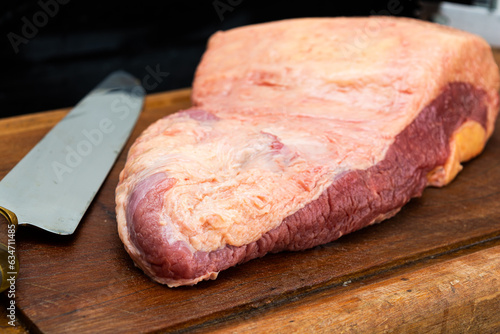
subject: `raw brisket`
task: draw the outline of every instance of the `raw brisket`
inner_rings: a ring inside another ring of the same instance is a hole
[[[479,154],[492,132],[499,105],[499,75],[488,44],[477,36],[438,25],[410,19],[374,17],[352,18],[295,19],[244,27],[217,33],[212,37],[195,76],[191,108],[163,118],[150,126],[132,146],[116,192],[118,230],[125,247],[137,265],[155,280],[170,286],[191,285],[205,279],[215,279],[220,271],[271,252],[304,249],[332,241],[345,234],[391,217],[413,197],[420,196],[427,185],[442,186],[450,182],[461,169],[460,163]]]

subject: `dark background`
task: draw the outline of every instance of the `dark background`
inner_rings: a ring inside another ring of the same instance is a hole
[[[0,117],[71,106],[76,103],[108,74],[116,69],[125,69],[140,79],[148,75],[148,68],[170,73],[149,93],[187,87],[191,85],[194,72],[210,35],[217,31],[243,25],[296,17],[341,16],[355,16],[377,14],[393,14],[400,16],[416,17],[419,6],[416,0],[392,0],[365,2],[329,1],[269,1],[257,0],[155,1],[55,0],[3,1],[0,7]]]

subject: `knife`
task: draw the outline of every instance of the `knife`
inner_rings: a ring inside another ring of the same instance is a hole
[[[68,113],[0,182],[0,214],[4,216],[8,223],[8,244],[0,244],[0,267],[2,279],[0,291],[5,290],[10,284],[7,279],[17,275],[19,265],[15,251],[15,235],[18,225],[32,225],[56,234],[69,235],[73,233],[106,177],[134,127],[143,105],[145,92],[137,79],[122,70],[109,75]]]

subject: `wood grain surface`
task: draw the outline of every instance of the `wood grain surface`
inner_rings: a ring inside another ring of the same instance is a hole
[[[147,96],[144,109],[132,136],[74,235],[66,237],[53,235],[34,228],[20,227],[17,238],[21,268],[16,287],[17,312],[22,324],[15,333],[28,330],[47,333],[71,333],[206,332],[362,332],[369,329],[374,331],[439,332],[461,333],[467,330],[478,333],[500,331],[500,278],[500,134],[500,130],[495,133],[480,157],[468,163],[454,182],[442,189],[428,188],[422,198],[413,200],[394,218],[343,237],[337,241],[307,251],[273,254],[230,269],[221,273],[216,281],[203,282],[195,286],[171,289],[153,282],[134,266],[118,238],[114,208],[114,191],[129,148],[134,139],[152,122],[168,114],[189,106],[189,89]],[[67,109],[0,120],[0,179],[65,115]],[[0,330],[8,327],[1,321]],[[2,305],[8,305],[3,295]]]
[[[379,333],[383,332],[408,333],[496,333],[500,327],[500,318],[497,313],[499,308],[500,292],[498,280],[498,269],[500,265],[500,242],[489,243],[489,250],[460,252],[460,257],[443,255],[440,259],[430,259],[418,265],[398,270],[389,277],[370,277],[361,281],[349,282],[340,287],[323,291],[306,296],[298,301],[288,303],[284,306],[273,308],[252,317],[250,321],[235,320],[218,324],[216,333],[289,333],[293,332],[316,333],[328,332],[339,333]]]

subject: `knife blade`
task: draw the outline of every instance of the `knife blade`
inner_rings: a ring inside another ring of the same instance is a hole
[[[135,125],[143,105],[145,92],[137,79],[122,70],[111,74],[78,103],[0,182],[0,212],[12,225],[16,225],[16,220],[20,225],[29,224],[53,233],[68,235],[74,232],[117,158]]]

